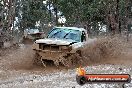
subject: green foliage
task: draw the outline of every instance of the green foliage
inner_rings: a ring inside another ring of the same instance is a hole
[[[93,31],[97,30],[98,32],[98,25],[99,21],[101,24],[107,24],[107,17],[109,13],[116,15],[117,15],[117,0],[48,0],[47,6],[43,4],[43,0],[16,0],[16,17],[20,18],[19,19],[19,28],[26,29],[24,28],[35,27],[36,22],[40,21],[41,25],[43,25],[44,28],[44,24],[47,24],[52,21],[53,23],[55,20],[55,18],[52,13],[52,18],[50,12],[47,8],[48,4],[53,4],[54,7],[57,7],[58,11],[61,11],[66,18],[66,22],[67,26],[71,26],[71,25],[84,23],[87,25],[93,26],[88,28],[94,28]],[[125,18],[126,14],[127,16],[126,5],[127,1],[125,0],[119,0],[119,6],[118,11],[119,9],[119,16],[118,16],[123,22],[123,17]],[[0,3],[0,11],[2,6]]]
[[[24,26],[24,28],[35,27],[36,22],[39,21],[43,20],[43,19],[47,18],[48,21],[49,16],[47,12],[47,8],[44,6],[43,1],[44,0],[25,0],[27,1],[23,0],[22,5],[23,3],[22,12],[22,20],[24,21],[20,21],[24,23],[22,23]]]
[[[58,4],[58,8],[63,12],[69,22],[70,21],[72,20],[73,22],[73,24],[75,20],[80,19],[82,21],[98,22],[102,22],[105,23],[107,14],[109,13],[109,11],[114,14],[116,10],[116,6],[117,6],[116,0],[59,0]],[[119,11],[121,15],[125,15],[125,11],[124,13],[125,7],[125,2],[126,4],[125,0],[120,0],[119,3]]]
[[[92,21],[98,21],[96,22],[101,21],[105,18],[103,18],[104,16],[104,10],[101,9],[104,8],[103,2],[102,4],[100,0],[60,0],[58,3],[58,8],[63,12],[66,17],[67,20],[70,21],[71,21],[72,19],[73,23],[77,20],[80,19],[80,21],[90,21],[94,20]]]
[[[83,23],[81,22],[87,23],[92,25],[92,23],[96,23],[100,22],[104,24],[106,24],[106,19],[109,12],[113,13],[114,15],[116,12],[117,0],[48,0],[49,3],[58,8],[58,12],[59,11],[63,12],[64,16],[65,16],[67,21],[66,22],[68,25],[73,24],[80,23],[78,22]],[[41,21],[41,23],[46,22],[48,22],[47,23],[51,21],[51,16],[47,8],[43,3],[43,0],[21,0],[21,2],[16,9],[20,9],[21,7],[22,15],[22,20],[24,28],[33,27],[37,21]],[[119,12],[120,16],[124,16],[124,18],[126,14],[125,9],[126,11],[125,3],[126,5],[126,0],[119,0]],[[16,15],[20,16],[19,13]],[[54,20],[53,18],[52,20]]]

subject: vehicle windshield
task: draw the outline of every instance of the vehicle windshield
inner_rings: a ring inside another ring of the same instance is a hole
[[[54,38],[65,39],[69,39],[73,40],[77,42],[80,42],[81,40],[81,31],[77,30],[69,29],[59,28],[55,28],[48,34],[47,38]]]

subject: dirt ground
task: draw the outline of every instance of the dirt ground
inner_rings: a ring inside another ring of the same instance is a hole
[[[19,48],[2,50],[0,52],[1,53],[0,58],[0,88],[24,88],[22,87],[31,88],[122,88],[122,86],[118,84],[87,84],[83,86],[78,85],[75,78],[76,74],[75,68],[71,69],[66,69],[66,68],[62,66],[56,67],[55,65],[51,64],[49,64],[46,68],[38,66],[33,65],[33,61],[34,53],[32,50],[31,45],[25,44],[27,45],[22,44],[21,43]],[[127,73],[131,75],[132,75],[132,62],[131,64],[132,58],[132,48],[129,44],[129,47],[123,49],[122,54],[118,55],[118,57],[109,57],[105,56],[106,59],[100,60],[96,60],[88,62],[85,66],[85,69],[87,69],[87,72],[90,73],[114,73]],[[130,83],[125,85],[125,88],[132,88],[132,84]],[[95,57],[98,59],[98,55]],[[93,55],[96,53],[92,53]]]

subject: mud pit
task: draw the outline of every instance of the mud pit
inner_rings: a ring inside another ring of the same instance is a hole
[[[32,59],[34,55],[34,53],[31,48],[31,45],[25,45],[21,44],[20,48],[16,49],[11,49],[7,50],[8,54],[0,56],[0,88],[24,88],[22,87],[31,88],[59,88],[57,87],[64,88],[79,88],[82,86],[79,86],[76,82],[75,78],[76,72],[75,74],[75,69],[66,69],[65,67],[61,66],[59,66],[59,68],[56,67],[52,64],[50,64],[45,68],[33,65],[33,63]],[[85,68],[87,69],[88,73],[128,73],[132,75],[132,62],[131,64],[132,58],[132,50],[131,43],[128,43],[131,45],[127,45],[128,47],[126,48],[126,44],[124,49],[123,47],[123,50],[118,49],[115,45],[114,47],[116,50],[114,51],[121,51],[122,54],[120,54],[113,56],[107,56],[101,57],[99,56],[103,54],[97,53],[101,51],[96,51],[102,49],[104,45],[104,41],[102,42],[101,40],[101,44],[99,41],[95,47],[94,45],[89,48],[89,47],[86,49],[91,49],[90,52],[84,52],[84,53],[87,58],[85,62]],[[87,84],[83,86],[82,87],[83,88],[122,88],[120,85],[116,84]],[[125,85],[125,88],[132,88],[132,84],[130,83]],[[109,49],[109,53],[111,52],[111,55],[112,53]],[[115,41],[114,44],[116,44]],[[107,49],[108,48],[104,49],[107,50]],[[96,61],[95,59],[96,57]]]

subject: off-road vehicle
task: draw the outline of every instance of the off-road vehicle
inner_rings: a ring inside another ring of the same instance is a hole
[[[88,36],[87,32],[84,28],[70,27],[54,27],[49,33],[45,39],[40,39],[35,41],[33,45],[33,49],[36,53],[34,60],[34,63],[39,65],[44,64],[42,65],[46,66],[46,61],[50,60],[53,61],[56,66],[59,66],[57,65],[61,64],[67,67],[73,66],[75,65],[83,59],[82,57],[81,50],[85,44],[88,38]]]
[[[44,32],[41,32],[37,29],[25,29],[24,31],[24,35],[23,39],[24,41],[29,40],[27,41],[31,40],[29,41],[34,41],[38,39],[40,39],[44,37]]]

